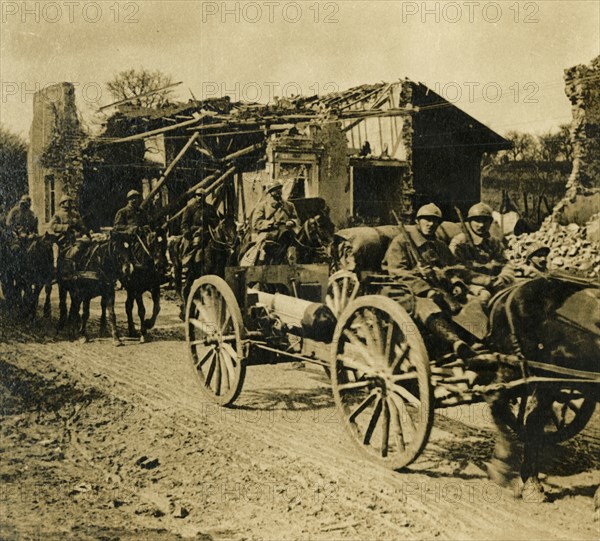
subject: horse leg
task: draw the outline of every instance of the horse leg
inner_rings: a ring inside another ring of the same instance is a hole
[[[100,335],[103,336],[107,333],[107,327],[106,304],[106,298],[103,296],[101,296],[101,306],[100,329]]]
[[[57,326],[57,333],[64,328],[67,318],[67,306],[66,302],[67,292],[67,288],[60,282],[58,283],[59,299],[59,320]]]
[[[540,467],[540,457],[542,449],[545,427],[549,418],[552,405],[552,394],[545,390],[545,392],[538,388],[532,394],[529,400],[531,407],[529,415],[526,417],[525,428],[524,454],[521,470],[521,477],[525,484],[523,488],[522,495],[523,500],[528,501],[542,502],[547,500],[544,490],[539,479]]]
[[[137,334],[133,317],[133,306],[135,298],[133,292],[129,289],[127,289],[127,296],[125,306],[127,316],[128,328],[128,336],[131,338],[135,338]]]
[[[144,327],[149,330],[153,328],[155,324],[161,308],[160,305],[160,287],[161,286],[157,285],[151,289],[151,294],[152,298],[153,306],[152,314],[150,319],[145,320]]]
[[[71,303],[69,311],[68,320],[69,334],[71,338],[74,338],[76,331],[79,326],[79,312],[82,301],[76,293],[72,291],[71,294]]]
[[[138,316],[140,320],[140,342],[143,343],[146,341],[146,335],[147,331],[145,319],[145,308],[143,300],[143,292],[140,292],[136,295],[135,300],[137,305],[138,311]]]
[[[51,316],[51,301],[52,283],[51,279],[46,282],[44,286],[45,294],[45,298],[43,310],[43,317],[48,320]]]
[[[111,333],[113,340],[113,344],[116,346],[122,346],[123,344],[119,336],[117,327],[116,316],[114,307],[115,299],[115,295],[114,290],[109,286],[107,287],[111,288],[105,293],[106,297],[106,304],[109,318],[109,322]]]
[[[79,334],[80,338],[79,339],[80,343],[84,343],[88,342],[87,331],[87,323],[89,318],[90,308],[90,297],[86,297],[83,301],[83,305],[81,321],[81,325],[79,330]]]

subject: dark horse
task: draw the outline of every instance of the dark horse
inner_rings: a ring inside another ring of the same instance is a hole
[[[164,280],[167,265],[166,254],[166,237],[162,230],[153,231],[148,228],[143,228],[133,235],[131,243],[131,252],[133,267],[133,272],[119,276],[120,281],[127,292],[127,298],[125,304],[128,322],[128,334],[131,338],[137,336],[133,315],[134,300],[137,305],[140,322],[140,342],[146,342],[147,331],[153,328],[160,310],[160,287]],[[143,300],[143,295],[147,290],[151,293],[153,304],[152,314],[149,319],[145,319],[146,313]],[[106,321],[105,314],[103,310],[101,324]]]
[[[2,256],[2,284],[9,307],[16,309],[19,315],[34,321],[41,289],[45,289],[44,316],[49,318],[51,311],[50,298],[54,273],[53,245],[55,241],[54,235],[47,233],[43,235],[29,235],[3,239],[1,248]]]
[[[502,382],[526,376],[546,376],[598,380],[600,351],[600,293],[596,284],[590,281],[559,275],[548,275],[515,285],[499,295],[491,310],[491,344],[497,351],[520,356],[524,361],[521,367],[500,369],[497,378]],[[555,437],[553,441],[560,441],[582,429],[593,412],[598,397],[594,386],[549,382],[529,385],[517,395],[512,391],[501,391],[491,399],[491,410],[498,429],[495,453],[490,474],[501,484],[509,483],[517,465],[516,460],[517,454],[510,436],[510,428],[517,429],[525,446],[520,474],[522,482],[530,481],[532,491],[544,494],[538,479],[540,452],[543,444],[553,440],[546,435],[546,428],[553,426],[570,434],[565,437]],[[518,413],[514,414],[511,405],[517,397],[521,400]],[[576,416],[569,427],[566,417],[567,412]],[[581,405],[577,406],[570,400],[579,397]],[[554,410],[555,406],[559,406],[559,414]]]
[[[184,244],[182,236],[170,237],[168,244],[168,253],[171,264],[173,277],[173,285],[181,301],[181,315],[183,315],[185,303],[190,289],[195,279],[201,276],[211,274],[223,276],[226,266],[236,264],[239,239],[235,222],[232,217],[228,216],[221,219],[215,228],[210,228],[207,235],[199,242],[200,248],[187,266],[183,265],[184,253]]]
[[[131,239],[123,234],[113,232],[108,239],[90,241],[77,248],[78,252],[75,256],[73,247],[67,250],[58,277],[59,287],[62,291],[60,298],[60,312],[59,329],[63,327],[66,311],[66,294],[70,293],[71,301],[68,320],[73,330],[79,320],[79,312],[83,303],[83,310],[78,331],[81,343],[87,341],[87,324],[91,299],[100,295],[103,310],[108,308],[110,330],[115,345],[121,345],[116,324],[116,318],[114,309],[115,291],[115,282],[119,276],[123,277],[132,272],[133,268],[131,252]]]

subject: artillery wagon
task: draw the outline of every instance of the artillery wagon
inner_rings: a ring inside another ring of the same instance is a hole
[[[491,331],[486,350],[467,363],[451,354],[442,355],[426,345],[427,337],[408,310],[393,298],[382,294],[390,283],[390,277],[372,273],[361,276],[342,270],[330,276],[328,265],[276,265],[249,267],[227,267],[225,277],[203,276],[193,283],[186,306],[186,336],[188,352],[202,395],[222,406],[232,405],[242,389],[247,368],[254,365],[301,361],[323,366],[329,374],[338,415],[355,446],[370,459],[393,469],[405,467],[417,458],[428,441],[436,408],[479,401],[498,391],[509,393],[513,404],[510,423],[522,436],[528,396],[536,386],[546,386],[552,394],[552,426],[547,427],[546,437],[557,442],[572,436],[582,429],[593,414],[597,397],[595,391],[600,380],[597,369],[578,370],[525,360],[522,354],[515,355],[514,344],[502,347]],[[501,381],[497,376],[502,366],[509,366],[517,376]],[[504,324],[498,314],[494,324],[498,329]],[[584,290],[586,284],[579,284],[574,290]],[[401,290],[404,286],[396,280],[393,284]],[[494,303],[499,306],[506,295]],[[598,348],[597,334],[594,344]]]

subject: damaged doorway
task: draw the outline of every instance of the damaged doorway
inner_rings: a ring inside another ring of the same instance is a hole
[[[395,223],[392,213],[392,209],[400,216],[402,205],[401,197],[402,193],[402,181],[407,168],[403,166],[352,166],[352,175],[353,215],[356,223],[362,223],[366,225],[372,225],[391,224]]]

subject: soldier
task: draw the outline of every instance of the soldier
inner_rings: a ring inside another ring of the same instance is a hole
[[[150,222],[147,212],[141,208],[141,204],[142,198],[140,193],[136,190],[130,190],[127,194],[127,205],[118,211],[115,216],[114,223],[115,230],[130,231],[135,228],[147,226]]]
[[[12,208],[7,216],[6,223],[8,230],[16,235],[24,235],[37,234],[38,230],[38,220],[37,218],[31,209],[31,198],[27,195],[23,195],[20,200],[19,203]]]
[[[409,285],[415,296],[415,314],[431,333],[454,351],[462,359],[474,356],[473,350],[459,336],[457,327],[450,319],[449,314],[459,312],[460,304],[447,292],[451,289],[453,294],[460,293],[455,288],[461,289],[465,285],[457,282],[453,283],[443,269],[456,264],[455,258],[446,244],[436,238],[435,233],[442,220],[442,211],[434,204],[426,204],[417,211],[417,222],[415,226],[410,226],[405,229],[406,235],[402,233],[392,240],[385,255],[382,265],[383,270],[392,275],[401,276],[403,282]]]
[[[200,255],[201,251],[205,248],[209,238],[210,232],[210,228],[216,228],[219,223],[219,217],[215,207],[206,201],[206,191],[201,188],[195,191],[195,196],[190,203],[185,209],[182,217],[181,226],[181,232],[184,238],[183,255],[183,265],[188,266],[192,259],[197,259]]]
[[[547,258],[551,249],[541,243],[535,242],[529,248],[526,253],[525,260],[525,264],[518,266],[516,270],[518,275],[525,278],[534,278],[544,275],[547,271]]]
[[[264,261],[266,258],[267,242],[279,244],[283,235],[290,233],[297,234],[300,224],[300,220],[293,204],[283,200],[283,183],[274,180],[266,189],[265,199],[257,204],[252,214],[251,227],[251,241],[255,242],[256,251],[259,261]]]
[[[58,251],[57,268],[59,274],[61,274],[63,269],[66,252],[72,247],[73,248],[70,254],[72,260],[76,259],[82,245],[85,241],[82,237],[89,234],[76,207],[75,200],[71,197],[67,195],[63,195],[59,203],[59,209],[52,218],[49,224],[49,230],[57,236]]]
[[[484,203],[477,203],[469,209],[467,219],[466,230],[455,236],[450,243],[450,249],[458,261],[462,263],[471,270],[489,277],[482,285],[490,287],[495,290],[509,284],[513,279],[511,271],[507,264],[507,259],[504,254],[504,250],[501,242],[490,235],[490,230],[493,220],[491,207]]]

